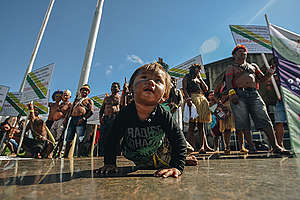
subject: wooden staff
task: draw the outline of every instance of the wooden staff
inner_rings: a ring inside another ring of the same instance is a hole
[[[20,139],[20,140],[17,151],[17,156],[19,154],[23,141],[26,128],[28,122],[29,114],[30,116],[30,111],[28,111],[25,121],[25,123],[23,127],[22,133]]]
[[[94,150],[95,142],[97,130],[97,126],[99,125],[95,124],[95,126],[94,130],[92,143],[91,150],[91,157],[93,157],[93,156],[94,152],[93,154]]]
[[[273,75],[271,77],[271,81],[274,88],[276,94],[279,101],[281,101],[281,95],[280,93],[277,85]],[[261,55],[265,64],[266,67],[269,71],[270,69],[270,67],[268,62],[267,61],[266,57],[264,53],[261,53]],[[269,23],[266,13],[265,15],[265,19],[268,27],[269,27]]]
[[[76,145],[77,137],[77,133],[75,133],[74,140],[73,138],[72,145],[69,151],[68,158],[71,159],[73,158]]]
[[[54,137],[46,125],[46,131],[49,137],[52,144],[55,145],[55,141]]]

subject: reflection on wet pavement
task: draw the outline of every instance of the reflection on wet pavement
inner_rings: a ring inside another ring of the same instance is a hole
[[[97,169],[103,165],[103,158],[91,158],[59,159],[55,160],[47,159],[40,160],[32,159],[4,159],[0,160],[0,199],[182,199],[295,199],[299,199],[298,191],[300,179],[300,159],[283,157],[282,158],[238,159],[231,159],[199,160],[199,166],[186,167],[183,175],[179,179],[171,178],[158,178],[153,176],[154,170],[137,170],[131,162],[122,157],[118,158],[119,173],[107,176],[97,174]]]

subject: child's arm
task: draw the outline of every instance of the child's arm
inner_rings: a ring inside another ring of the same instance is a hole
[[[172,148],[170,165],[170,169],[167,170],[175,171],[172,169],[176,169],[180,172],[179,175],[183,172],[184,167],[186,158],[186,152],[187,150],[186,141],[182,131],[179,127],[177,123],[172,119],[172,117],[169,112],[165,111],[163,111],[162,115],[164,115],[164,120],[162,120],[162,126],[166,135],[166,136],[169,141]],[[163,172],[156,172],[159,174],[163,174],[167,175],[165,171],[161,171]],[[173,173],[172,176],[176,177],[175,174],[177,173]]]

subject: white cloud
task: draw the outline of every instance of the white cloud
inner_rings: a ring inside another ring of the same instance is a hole
[[[274,3],[276,3],[274,2],[278,0],[269,0],[267,4],[265,4],[265,6],[258,11],[249,21],[247,24],[249,25],[249,24],[253,23],[254,20],[260,15],[269,7]]]
[[[209,40],[204,41],[200,48],[200,52],[203,54],[206,54],[214,51],[219,47],[220,43],[220,39],[218,37],[214,36],[214,37],[207,39]]]
[[[109,66],[108,67],[105,72],[106,75],[108,75],[112,73],[113,66],[111,65]]]
[[[100,62],[96,62],[95,65],[95,67],[97,67],[101,65],[101,63]]]
[[[137,56],[135,55],[128,55],[127,58],[128,61],[135,63],[144,64],[143,60]]]

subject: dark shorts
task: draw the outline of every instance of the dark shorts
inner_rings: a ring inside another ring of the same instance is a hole
[[[275,123],[287,123],[286,111],[285,110],[284,105],[282,101],[279,101],[276,103],[274,116],[275,118]]]
[[[272,126],[272,123],[266,109],[266,106],[261,97],[256,89],[252,88],[248,88],[244,90],[240,89],[236,89],[236,92],[239,98],[239,104],[236,105],[231,102],[231,108],[235,118],[235,126],[236,130],[251,130],[250,123],[250,115],[252,119],[257,130],[262,130],[268,127]]]
[[[85,134],[86,126],[86,122],[81,123],[83,124],[77,125],[79,120],[83,117],[79,116],[77,117],[71,117],[71,118],[67,132],[67,134],[66,141],[70,142],[71,141],[74,139],[75,133],[77,133],[77,136],[80,142],[82,142],[83,139]]]
[[[46,152],[47,145],[48,145],[47,141],[37,140],[30,138],[24,137],[23,142],[23,143],[32,154],[35,154],[40,153],[42,154],[45,150]]]

